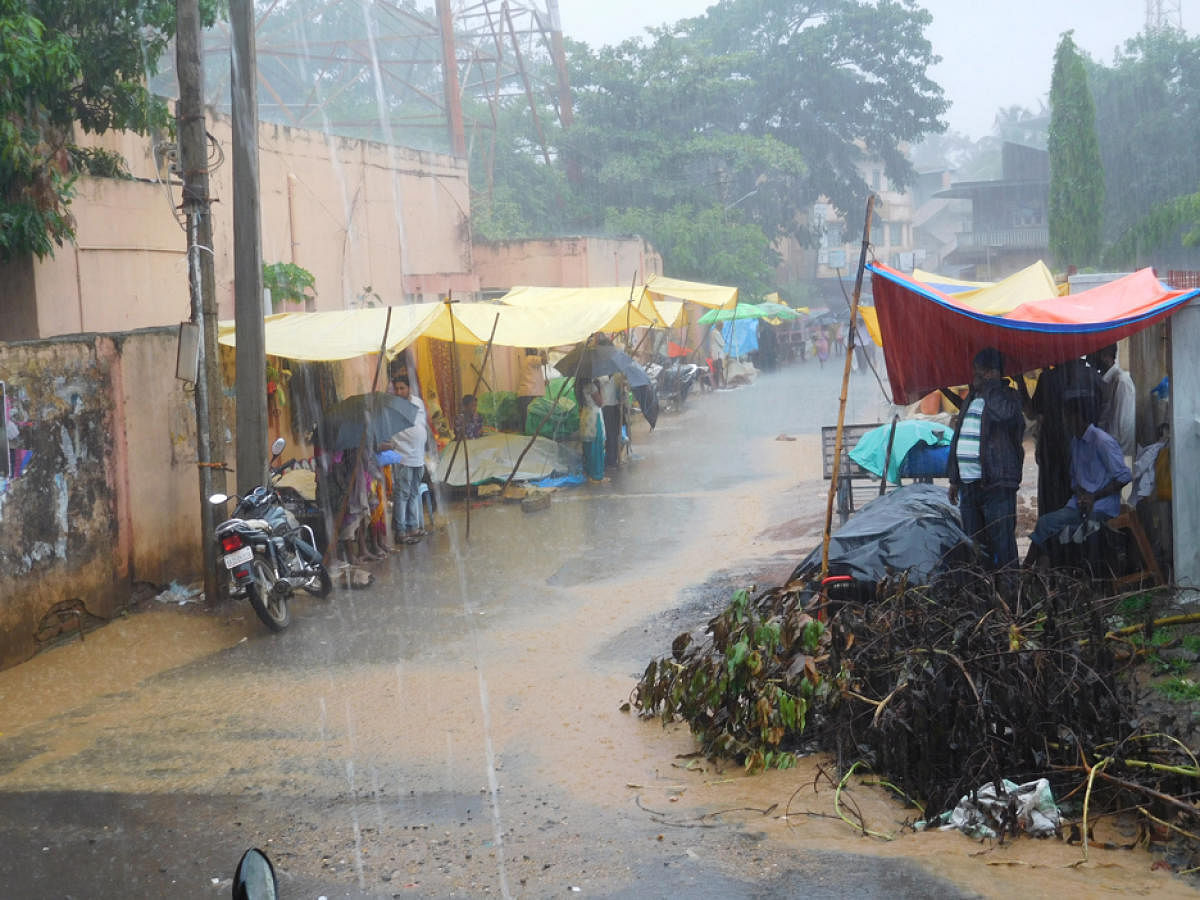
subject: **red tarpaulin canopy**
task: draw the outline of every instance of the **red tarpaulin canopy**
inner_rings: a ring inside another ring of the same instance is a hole
[[[958,302],[950,295],[877,262],[868,266],[893,400],[901,404],[910,403],[939,388],[968,383],[972,375],[972,359],[984,347],[997,347],[1006,356],[1005,373],[1014,375],[1082,356],[1154,324],[1200,293],[1200,289],[1173,291],[1160,283],[1151,269],[1144,269],[1098,287],[1064,297],[1051,297],[1024,303],[1002,317],[983,314]]]

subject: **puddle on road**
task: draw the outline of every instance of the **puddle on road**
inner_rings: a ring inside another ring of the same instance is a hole
[[[144,679],[202,658],[233,645],[255,631],[256,620],[247,605],[245,614],[225,615],[153,609],[118,618],[85,636],[84,641],[72,640],[44,652],[22,664],[0,672],[0,732],[8,734],[30,724],[85,705],[99,697],[133,689]]]

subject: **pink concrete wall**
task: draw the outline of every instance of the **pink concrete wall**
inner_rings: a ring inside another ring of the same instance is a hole
[[[586,287],[630,284],[635,275],[639,284],[650,274],[662,274],[662,258],[640,237],[609,238],[576,237],[566,238],[476,243],[473,249],[475,266],[483,290],[505,290],[518,285],[558,287]]]
[[[264,123],[260,129],[260,182],[264,263],[295,261],[316,276],[316,309],[339,309],[356,305],[368,287],[386,303],[402,303],[409,299],[436,299],[449,290],[468,296],[478,290],[469,241],[469,189],[466,162],[451,157]],[[55,257],[34,263],[39,337],[97,331],[120,331],[176,323],[189,317],[185,235],[175,217],[180,199],[177,185],[168,185],[150,140],[116,133],[94,141],[125,156],[135,180],[81,178],[72,210],[78,222],[78,245],[61,248]],[[221,318],[233,317],[232,179],[230,122],[218,117],[208,124],[226,158],[211,174],[217,299]]]

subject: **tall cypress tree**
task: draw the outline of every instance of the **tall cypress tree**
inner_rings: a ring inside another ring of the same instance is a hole
[[[1050,178],[1048,216],[1050,253],[1059,265],[1089,266],[1098,263],[1101,245],[1104,193],[1104,174],[1095,127],[1095,105],[1088,86],[1084,63],[1073,41],[1071,30],[1063,34],[1056,50],[1050,95],[1051,115],[1048,139]]]

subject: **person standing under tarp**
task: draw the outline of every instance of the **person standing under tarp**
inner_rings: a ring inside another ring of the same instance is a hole
[[[601,403],[605,432],[605,464],[609,467],[618,467],[620,460],[620,433],[622,421],[621,406],[622,389],[616,373],[597,378],[601,394]],[[599,333],[595,335],[594,346],[612,346],[612,341],[607,335]]]
[[[525,431],[527,425],[528,409],[532,401],[544,395],[547,387],[544,368],[546,361],[544,352],[534,348],[526,347],[521,362],[518,390],[519,431]]]
[[[1132,459],[1136,452],[1135,426],[1136,389],[1130,375],[1117,364],[1118,348],[1114,343],[1099,350],[1089,358],[1101,376],[1102,388],[1102,402],[1097,426],[1115,438],[1127,459]]]
[[[993,570],[1000,570],[1017,564],[1016,530],[1016,494],[1020,483],[1024,456],[1023,440],[1024,428],[1020,395],[1003,378],[1004,357],[997,349],[987,347],[976,355],[973,362],[973,379],[956,424],[949,459],[949,501],[959,505],[964,531],[978,542],[986,566]]]
[[[593,483],[602,481],[605,473],[605,449],[606,443],[605,424],[601,410],[601,393],[598,384],[592,380],[587,380],[577,394],[579,402],[580,428],[585,474]]]
[[[425,405],[412,391],[408,377],[399,376],[393,379],[393,390],[396,395],[413,403],[417,408],[416,420],[412,426],[393,435],[390,440],[390,446],[401,456],[401,463],[393,467],[393,530],[395,543],[414,544],[429,532],[422,527],[419,489],[424,471],[424,457],[428,435]]]
[[[1031,415],[1036,416],[1038,423],[1035,456],[1038,467],[1038,515],[1062,508],[1072,496],[1070,469],[1070,450],[1073,434],[1065,421],[1064,406],[1067,397],[1089,400],[1093,409],[1098,409],[1101,401],[1101,384],[1099,374],[1082,359],[1075,358],[1043,370],[1029,405]]]

